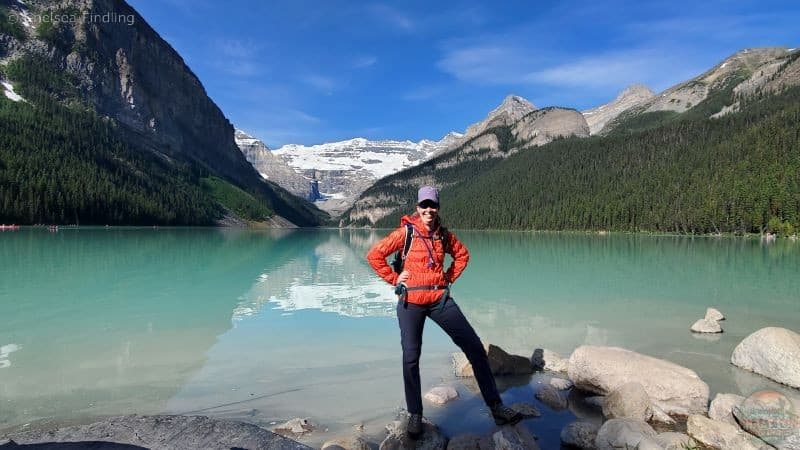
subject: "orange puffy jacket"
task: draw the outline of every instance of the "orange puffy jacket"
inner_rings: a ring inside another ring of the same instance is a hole
[[[444,246],[438,228],[431,233],[426,230],[419,217],[416,213],[410,216],[402,216],[400,227],[374,245],[366,255],[368,262],[378,275],[392,285],[396,285],[399,274],[395,273],[385,258],[404,248],[406,233],[406,224],[413,225],[413,236],[409,250],[404,263],[404,268],[410,275],[405,284],[410,288],[422,286],[436,286],[442,288],[418,290],[410,289],[407,294],[407,302],[422,305],[435,303],[443,294],[443,287],[455,281],[466,268],[469,258],[469,252],[453,233],[448,231],[445,235],[449,242]],[[454,259],[446,272],[443,267],[445,258],[445,246]],[[431,255],[433,260],[431,265]]]

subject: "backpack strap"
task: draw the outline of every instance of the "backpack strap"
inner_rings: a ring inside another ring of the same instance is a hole
[[[403,271],[404,261],[410,249],[413,236],[413,225],[409,224],[405,224],[406,232],[403,249],[395,253],[391,266],[394,272],[399,274]]]
[[[413,237],[413,225],[409,223],[405,224],[406,230],[406,235],[403,249],[402,254],[402,260],[405,260],[410,249]]]
[[[447,228],[443,226],[440,226],[439,231],[440,238],[442,243],[442,246],[445,254],[448,254],[450,249],[449,248],[449,234],[450,234]]]

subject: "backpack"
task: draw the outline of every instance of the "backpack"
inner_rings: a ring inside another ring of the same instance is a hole
[[[403,249],[396,252],[392,261],[391,266],[394,272],[399,274],[403,271],[404,261],[410,249],[414,233],[413,224],[405,224],[406,230],[406,234]],[[442,242],[443,248],[445,253],[448,253],[448,244],[449,240],[448,231],[445,227],[441,226],[439,228],[439,238]]]

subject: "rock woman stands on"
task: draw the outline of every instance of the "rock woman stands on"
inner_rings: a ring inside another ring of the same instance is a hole
[[[422,402],[419,364],[424,323],[428,316],[445,331],[466,355],[472,365],[483,399],[490,408],[497,425],[514,424],[523,419],[519,413],[503,405],[492,374],[483,344],[449,293],[449,286],[459,277],[466,267],[469,259],[469,251],[455,236],[442,227],[439,215],[439,195],[436,187],[424,186],[418,190],[418,201],[415,214],[402,217],[401,226],[373,246],[367,254],[367,261],[380,277],[397,288],[395,292],[398,296],[397,315],[401,332],[401,342],[403,354],[403,376],[408,414],[408,435],[417,440],[422,434]],[[411,236],[410,246],[404,259],[402,270],[398,275],[387,262],[387,257],[404,249],[409,231]],[[452,255],[453,261],[448,270],[444,270],[445,253]]]

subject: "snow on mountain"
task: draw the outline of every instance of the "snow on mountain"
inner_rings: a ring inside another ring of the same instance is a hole
[[[448,140],[450,133],[441,141],[422,140],[418,142],[386,140],[371,141],[364,138],[356,138],[343,141],[307,146],[292,144],[286,145],[274,151],[274,154],[284,159],[288,165],[298,170],[335,171],[351,171],[368,173],[376,180],[406,168],[414,166],[430,158],[442,147],[442,141]]]
[[[361,138],[309,146],[294,144],[285,145],[276,150],[271,151],[259,140],[239,130],[236,134],[236,142],[247,158],[262,175],[298,196],[314,201],[318,207],[335,215],[349,208],[357,197],[378,179],[424,162],[445,150],[461,137],[460,133],[450,132],[439,141],[425,140],[418,141],[372,140]]]

